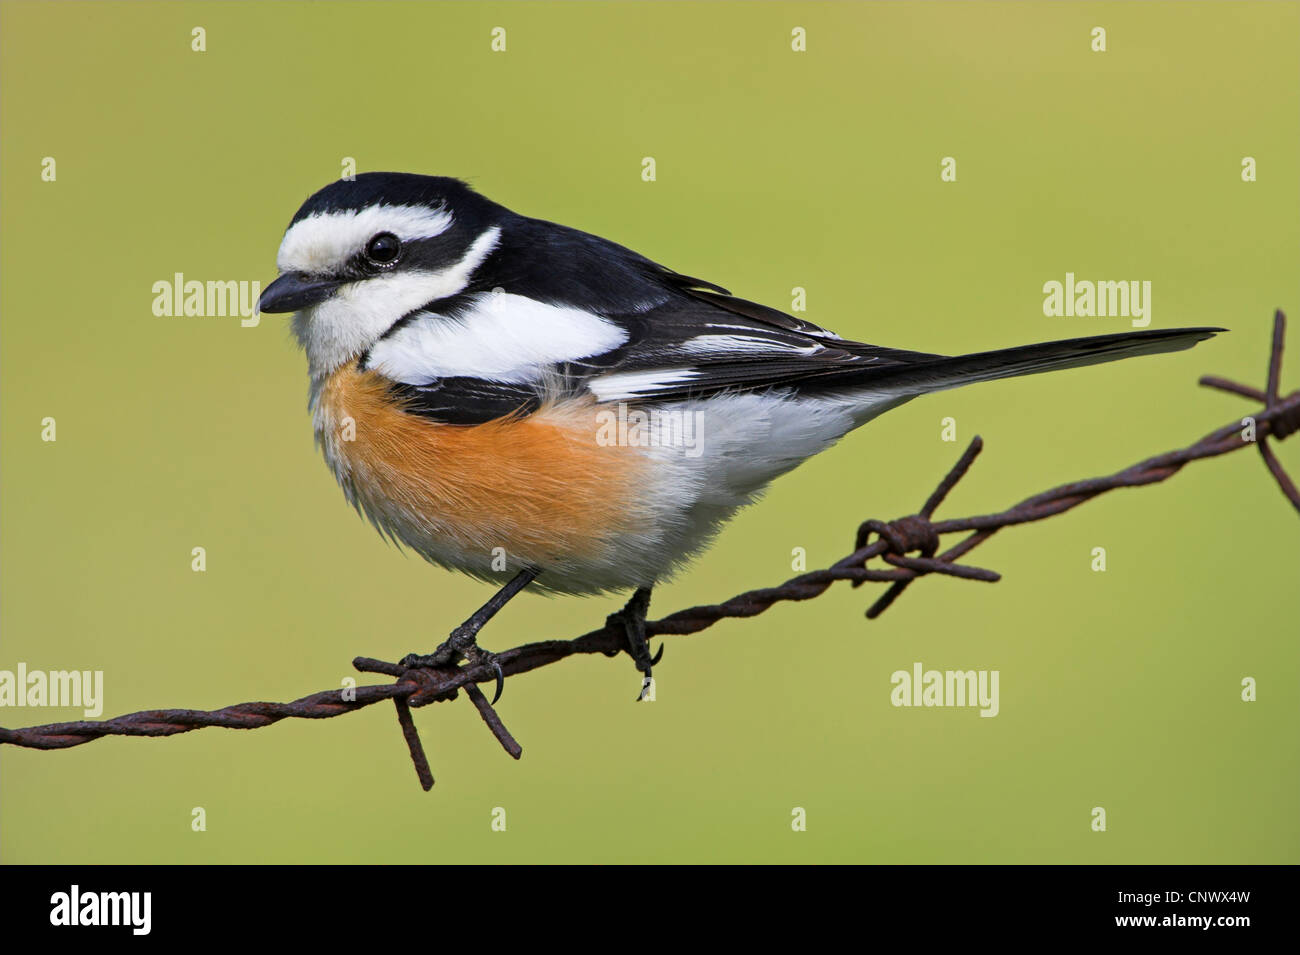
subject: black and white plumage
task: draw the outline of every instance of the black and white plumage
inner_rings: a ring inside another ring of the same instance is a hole
[[[700,549],[730,515],[776,477],[882,412],[922,394],[971,383],[1187,348],[1217,331],[1207,328],[1138,331],[949,357],[846,341],[822,327],[732,295],[717,285],[674,272],[618,244],[562,225],[517,215],[454,179],[374,172],[331,184],[307,200],[289,225],[277,260],[283,274],[263,295],[262,311],[299,311],[294,327],[309,357],[317,430],[334,471],[350,496],[383,530],[435,562],[499,581],[525,567],[540,567],[539,586],[572,594],[651,586]],[[368,465],[331,436],[336,423],[321,396],[345,366],[381,378],[406,414],[422,417],[431,427],[470,428],[543,413],[543,409],[629,407],[703,415],[703,447],[694,456],[671,446],[628,449],[640,468],[636,491],[623,503],[628,517],[588,548],[529,545],[522,529],[485,528],[480,539],[452,515],[424,513],[410,496],[367,486]],[[492,567],[489,552],[496,542],[510,554],[505,570]]]

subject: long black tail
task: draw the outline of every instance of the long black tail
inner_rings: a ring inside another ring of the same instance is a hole
[[[1131,357],[1184,350],[1227,329],[1209,327],[1161,330],[1146,330],[1041,343],[954,357],[939,357],[880,370],[871,380],[872,387],[896,388],[901,393],[917,395],[978,382],[1108,362]]]

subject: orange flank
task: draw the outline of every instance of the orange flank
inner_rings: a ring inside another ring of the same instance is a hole
[[[597,443],[596,405],[589,400],[549,404],[531,414],[469,426],[441,424],[403,409],[390,395],[391,382],[373,371],[360,371],[354,361],[330,374],[319,396],[316,425],[327,457],[351,499],[399,539],[439,562],[481,564],[486,574],[496,548],[505,548],[512,563],[543,565],[575,558],[595,558],[617,537],[647,530],[629,525],[641,461],[637,449]]]

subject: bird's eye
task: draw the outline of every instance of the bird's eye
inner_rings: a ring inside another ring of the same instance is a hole
[[[401,252],[401,242],[397,236],[389,232],[380,232],[370,239],[365,248],[365,256],[369,263],[378,267],[385,267],[390,266],[396,262]]]

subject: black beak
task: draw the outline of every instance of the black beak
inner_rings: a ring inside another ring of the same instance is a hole
[[[335,280],[315,277],[302,272],[289,272],[278,277],[261,294],[258,304],[258,311],[262,313],[279,313],[292,312],[318,304],[326,299],[343,283]]]

